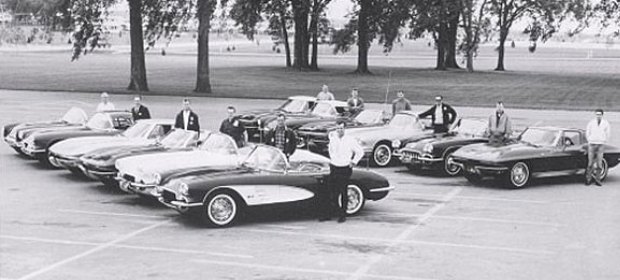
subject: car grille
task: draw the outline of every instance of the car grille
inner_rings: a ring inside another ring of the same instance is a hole
[[[419,153],[411,151],[402,151],[403,158],[404,157],[412,159],[416,159],[420,157]]]
[[[170,202],[176,200],[176,194],[174,192],[164,189],[162,192],[162,199],[166,202]]]

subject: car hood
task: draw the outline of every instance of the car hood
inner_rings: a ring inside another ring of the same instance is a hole
[[[361,127],[348,129],[346,133],[351,136],[359,140],[363,143],[371,144],[378,140],[384,139],[392,141],[393,140],[402,140],[400,141],[415,139],[421,139],[433,136],[432,135],[432,131],[428,130],[407,130],[394,128],[389,126]]]
[[[120,133],[120,131],[94,130],[84,127],[79,127],[81,128],[70,129],[59,131],[55,130],[46,132],[40,132],[33,135],[35,143],[39,146],[46,146],[50,143],[57,141],[63,140],[76,137],[97,136],[105,136],[103,135],[111,136]]]
[[[142,146],[153,143],[153,140],[148,140],[140,138],[128,138],[120,135],[108,136],[94,136],[74,138],[61,141],[55,144],[50,147],[50,152],[62,156],[80,156],[91,151],[107,148],[123,146],[123,147]]]
[[[303,125],[299,128],[298,132],[314,132],[325,133],[336,128],[338,124],[333,119],[328,121],[319,121]],[[345,119],[347,129],[355,128],[374,127],[381,127],[386,125],[379,123],[371,124],[367,124],[348,119]]]
[[[127,157],[117,160],[116,165],[119,173],[130,174],[137,176],[141,174],[166,173],[172,170],[190,169],[198,167],[209,166],[237,166],[240,160],[237,155],[230,155],[220,154],[204,151],[197,150],[193,151],[186,151],[161,154],[161,153]]]
[[[53,122],[55,123],[33,125],[23,124],[16,126],[13,130],[21,135],[19,139],[24,139],[31,135],[35,133],[45,133],[55,131],[73,130],[77,129],[86,128],[82,125],[76,124],[70,124],[62,122]]]
[[[549,148],[536,146],[521,142],[500,146],[494,146],[487,143],[474,144],[465,146],[457,150],[453,155],[455,157],[471,160],[482,161],[507,161],[537,157],[546,154],[544,153],[553,149]]]

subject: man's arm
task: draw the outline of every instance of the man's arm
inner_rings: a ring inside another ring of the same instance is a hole
[[[456,120],[457,116],[457,114],[453,107],[449,105],[445,105],[447,106],[449,115],[450,115],[449,122],[451,124]]]
[[[291,130],[288,130],[287,132],[289,140],[289,144],[287,148],[287,156],[290,155],[292,155],[295,151],[297,147],[297,143],[298,141],[297,136],[295,132]]]
[[[151,118],[150,113],[150,112],[146,106],[141,107],[144,109],[144,113],[143,111],[144,118],[149,119]]]
[[[174,127],[177,128],[183,128],[181,118],[183,117],[179,114],[177,114],[175,118],[175,123]]]
[[[507,137],[511,136],[513,131],[512,130],[512,124],[510,119],[511,118],[506,115],[506,123],[505,136]]]
[[[405,106],[405,110],[411,110],[411,104],[408,100],[404,101],[406,102]]]
[[[424,112],[419,114],[418,117],[418,118],[422,119],[420,118],[425,118],[433,114],[433,113],[435,106],[431,106],[428,110]]]
[[[223,120],[221,123],[219,130],[220,133],[226,133],[225,130],[225,129],[224,125],[226,120]]]
[[[355,165],[357,165],[364,155],[364,151],[362,147],[360,145],[355,139],[351,138],[351,140],[352,140],[350,144],[354,152],[354,158],[353,156],[352,163]]]

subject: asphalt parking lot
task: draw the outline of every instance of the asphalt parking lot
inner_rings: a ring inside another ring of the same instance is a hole
[[[361,214],[340,225],[334,221],[320,223],[305,209],[284,209],[254,213],[230,229],[208,229],[181,217],[173,210],[85,179],[75,177],[67,171],[46,169],[35,161],[23,159],[2,142],[0,146],[1,175],[0,194],[0,279],[350,279],[620,279],[620,168],[612,169],[603,188],[585,186],[573,178],[555,178],[536,181],[527,189],[509,190],[492,185],[472,186],[463,177],[447,178],[428,173],[414,174],[399,166],[373,170],[386,176],[396,188],[385,200],[367,203]],[[99,97],[95,94],[0,91],[0,118],[3,123],[59,118],[70,106],[78,106],[93,112]],[[193,98],[193,106],[205,128],[216,129],[229,104],[237,106],[238,110],[276,106],[281,100],[246,100]],[[511,110],[507,103],[507,111],[519,125],[541,124],[583,127],[593,115],[589,112]],[[157,96],[144,99],[155,117],[173,116],[180,108],[180,98]],[[452,104],[463,115],[484,117],[492,112],[492,108],[459,108],[458,104]],[[615,144],[620,138],[620,113],[608,113]],[[131,96],[111,96],[117,107],[130,107]]]

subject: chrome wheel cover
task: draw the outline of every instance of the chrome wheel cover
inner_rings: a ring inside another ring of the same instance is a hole
[[[521,162],[517,162],[512,168],[510,172],[510,179],[512,184],[517,187],[521,187],[525,185],[529,179],[530,173],[528,166],[525,163]]]
[[[374,151],[373,154],[373,158],[375,162],[378,166],[384,166],[388,165],[391,160],[392,155],[391,152],[390,148],[385,144],[380,144],[382,145],[377,146]]]
[[[237,206],[235,201],[230,195],[226,194],[218,194],[211,199],[206,209],[208,217],[213,223],[221,226],[229,224],[235,217],[237,210]]]

